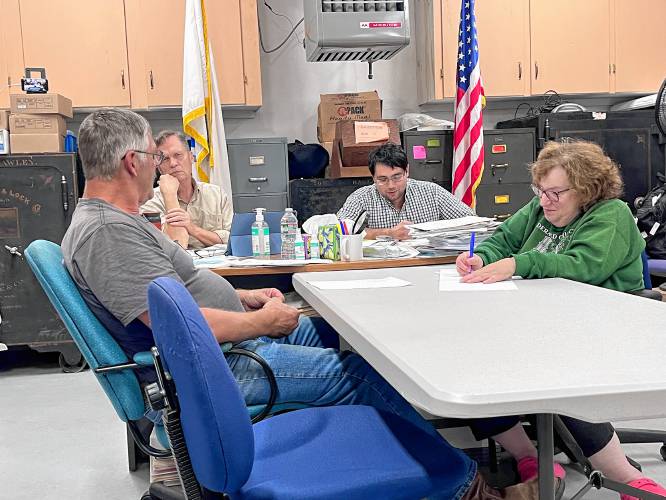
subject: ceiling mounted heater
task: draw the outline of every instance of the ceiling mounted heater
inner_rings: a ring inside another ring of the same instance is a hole
[[[410,39],[409,26],[408,1],[346,0],[304,0],[304,11],[305,45],[307,61],[314,62],[343,61],[360,61],[369,63],[369,72],[368,77],[372,79],[372,63],[381,60],[388,60],[409,44]]]

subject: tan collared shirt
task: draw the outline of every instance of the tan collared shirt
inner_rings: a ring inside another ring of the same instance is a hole
[[[188,204],[179,198],[179,206],[188,213],[193,223],[202,228],[217,233],[220,237],[223,243],[227,243],[233,215],[232,207],[228,197],[217,185],[195,181],[193,179],[194,192],[191,200]],[[141,207],[141,212],[159,212],[162,218],[163,230],[166,211],[162,194],[158,186],[154,191],[154,197]],[[190,234],[188,244],[188,248],[202,248],[205,246]]]

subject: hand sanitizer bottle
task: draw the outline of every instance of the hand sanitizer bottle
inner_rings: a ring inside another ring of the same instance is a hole
[[[300,230],[296,234],[296,239],[294,245],[295,260],[305,260],[305,252],[303,239]]]
[[[256,208],[255,210],[257,214],[255,222],[252,224],[251,229],[252,249],[253,257],[259,259],[270,259],[270,245],[269,228],[267,224],[264,220],[263,212],[265,208]]]

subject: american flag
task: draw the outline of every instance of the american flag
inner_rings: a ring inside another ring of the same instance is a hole
[[[455,112],[453,173],[452,191],[454,195],[471,207],[475,206],[475,192],[483,173],[484,152],[483,147],[482,108],[485,97],[480,72],[477,33],[474,12],[475,0],[462,0],[458,45],[457,72],[457,90]]]

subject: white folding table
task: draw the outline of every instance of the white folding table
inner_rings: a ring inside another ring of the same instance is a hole
[[[516,280],[517,291],[481,291],[439,292],[439,270],[450,266],[295,274],[293,280],[296,291],[336,329],[342,337],[412,404],[436,416],[470,418],[536,413],[540,458],[540,494],[542,499],[553,498],[552,452],[553,448],[552,414],[561,414],[593,422],[659,417],[666,416],[666,373],[663,362],[666,351],[666,306],[660,302],[562,279]],[[409,281],[412,285],[400,288],[321,290],[312,285],[310,281],[371,279],[395,277]]]

